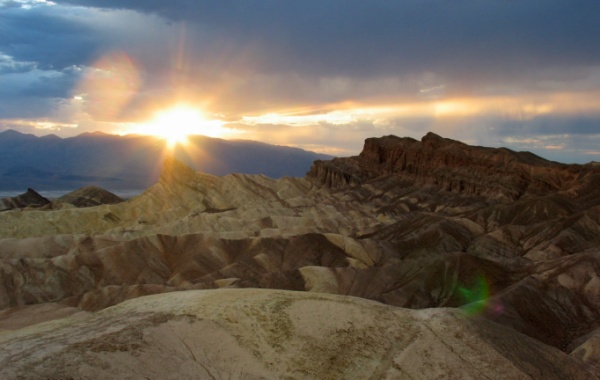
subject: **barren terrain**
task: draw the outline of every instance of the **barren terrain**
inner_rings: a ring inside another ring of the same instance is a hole
[[[174,159],[166,159],[159,181],[140,196],[127,201],[82,208],[63,206],[59,209],[17,209],[0,212],[0,374],[5,378],[484,378],[587,379],[600,376],[600,171],[598,164],[568,165],[547,161],[530,153],[470,146],[429,133],[420,141],[392,136],[367,140],[360,156],[315,162],[306,177],[274,179],[261,175],[232,174],[221,177],[196,172]]]

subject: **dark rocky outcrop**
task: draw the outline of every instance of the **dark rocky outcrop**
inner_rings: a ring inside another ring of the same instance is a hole
[[[596,165],[567,165],[549,161],[528,152],[515,152],[505,148],[490,148],[470,146],[461,142],[441,137],[429,132],[419,141],[409,138],[401,138],[394,136],[367,139],[359,156],[344,158],[337,158],[330,161],[315,161],[307,176],[325,187],[336,188],[359,184],[388,175],[393,175],[401,186],[431,187],[441,191],[445,191],[508,201],[512,201],[525,197],[543,196],[559,192],[571,192],[578,195],[582,189],[597,181],[600,176],[600,171]]]
[[[49,204],[51,201],[44,197],[29,187],[26,192],[15,197],[11,197],[5,198],[0,199],[0,211],[5,211],[15,209],[27,208],[28,207],[35,208],[39,208]]]

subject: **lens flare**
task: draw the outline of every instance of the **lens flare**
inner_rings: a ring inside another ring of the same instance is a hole
[[[461,307],[468,315],[477,315],[482,313],[488,307],[490,295],[490,288],[488,282],[483,275],[479,275],[471,286],[462,286],[458,288],[458,292],[462,297],[465,303],[465,305]]]
[[[114,52],[104,56],[95,62],[86,72],[81,82],[76,89],[76,99],[84,102],[86,112],[96,120],[112,121],[117,118],[138,92],[141,82],[139,71],[137,66],[130,56],[122,52]]]

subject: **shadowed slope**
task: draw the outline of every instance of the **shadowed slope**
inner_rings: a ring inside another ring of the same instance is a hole
[[[64,195],[54,201],[55,206],[56,205],[64,203],[70,204],[76,207],[90,207],[107,204],[114,204],[122,202],[124,199],[106,190],[96,186],[87,186]]]

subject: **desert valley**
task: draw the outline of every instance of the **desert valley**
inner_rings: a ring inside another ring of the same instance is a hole
[[[18,198],[0,200],[0,228],[0,377],[4,379],[275,379],[590,379],[600,377],[600,164],[569,165],[548,161],[527,152],[472,146],[429,133],[420,140],[390,136],[367,139],[359,156],[315,161],[306,176],[274,179],[258,174],[212,175],[196,171],[174,158],[165,158],[159,180],[140,195],[124,201],[99,188],[88,187],[50,203],[32,190]]]

